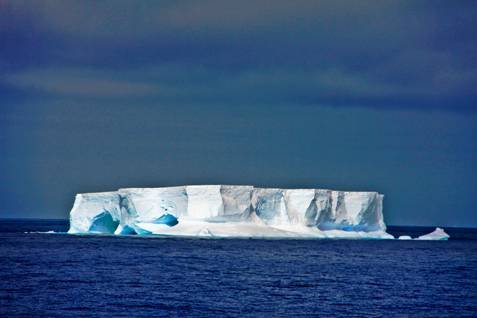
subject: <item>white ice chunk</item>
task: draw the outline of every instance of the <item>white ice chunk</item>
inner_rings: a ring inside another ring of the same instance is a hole
[[[70,213],[70,228],[68,233],[114,233],[115,230],[120,220],[120,198],[117,192],[103,192],[99,193],[76,194],[75,201],[73,207]]]
[[[409,236],[405,235],[401,236],[400,235],[398,239],[401,240],[411,240],[413,239]]]
[[[417,240],[448,240],[448,239],[450,236],[441,228],[437,227],[433,232],[418,237]]]

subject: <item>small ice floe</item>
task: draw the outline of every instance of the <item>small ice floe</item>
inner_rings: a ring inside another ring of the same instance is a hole
[[[53,234],[58,233],[52,230],[48,230],[50,231],[27,231],[23,233],[26,234]]]
[[[400,235],[398,239],[401,240],[412,240],[412,238],[410,236],[406,235],[402,235],[401,237]]]
[[[428,234],[424,235],[418,237],[417,240],[448,240],[448,239],[450,236],[441,228],[437,227],[434,231]]]

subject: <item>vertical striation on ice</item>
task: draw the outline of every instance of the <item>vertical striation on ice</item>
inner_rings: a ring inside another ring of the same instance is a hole
[[[332,191],[323,189],[315,189],[315,197],[316,213],[310,213],[308,218],[312,224],[317,226],[325,222],[332,216]]]
[[[219,185],[195,185],[193,186],[186,186],[186,190],[188,199],[188,217],[196,219],[207,219],[216,217],[224,215],[224,207],[220,189],[222,187]]]
[[[289,222],[294,225],[299,225],[312,226],[316,225],[316,221],[317,209],[315,199],[315,189],[290,189],[288,190],[284,190],[284,196],[285,204]]]
[[[225,185],[221,185],[220,192],[222,199],[223,205],[223,209],[224,220],[246,220],[249,216],[251,212],[251,202],[252,194],[254,187],[252,186],[243,186]]]
[[[70,215],[70,233],[96,233],[186,235],[195,236],[199,235],[226,236],[292,237],[299,236],[309,237],[388,238],[382,212],[382,195],[376,192],[350,192],[321,189],[297,189],[257,188],[245,185],[189,185],[185,186],[154,188],[131,188],[121,189],[116,192],[78,194]]]
[[[255,188],[252,195],[252,205],[257,216],[265,223],[271,225],[280,225],[284,224],[289,223],[289,220],[286,208],[284,194],[282,189],[266,188]]]
[[[327,206],[321,215],[318,224],[319,228],[323,230],[328,230],[337,229],[347,231],[385,231],[386,229],[382,215],[382,200],[383,196],[375,192],[354,192],[332,191],[329,199],[332,206]]]

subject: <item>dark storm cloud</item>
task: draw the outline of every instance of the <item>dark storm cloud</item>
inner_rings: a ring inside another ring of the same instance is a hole
[[[472,2],[461,2],[451,5],[447,2],[347,1],[199,1],[155,1],[147,2],[119,1],[92,2],[78,1],[3,1],[0,17],[1,38],[0,67],[4,69],[2,82],[17,89],[34,90],[41,93],[89,97],[124,97],[153,96],[159,100],[175,99],[190,102],[216,102],[224,105],[227,101],[351,106],[356,105],[383,108],[388,106],[414,108],[475,109],[477,98],[477,39],[472,35],[477,26],[477,6]]]
[[[207,183],[246,184],[277,187],[318,187],[348,190],[371,190],[385,193],[385,221],[391,224],[477,226],[477,214],[473,213],[477,194],[477,142],[477,60],[477,6],[475,1],[151,1],[42,1],[0,0],[0,216],[19,217],[67,217],[75,193],[111,190],[118,188]]]

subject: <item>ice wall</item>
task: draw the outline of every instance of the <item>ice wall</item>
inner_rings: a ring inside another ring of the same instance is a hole
[[[188,197],[186,191],[186,187],[163,187],[161,188],[131,188],[119,189],[118,193],[121,198],[121,223],[117,230],[116,234],[129,234],[133,233],[142,234],[150,234],[148,230],[144,230],[144,224],[162,224],[162,215],[171,214],[177,217],[183,217],[187,215],[188,211]]]
[[[290,189],[288,190],[284,190],[284,200],[286,213],[288,217],[288,222],[292,224],[296,224],[308,226],[313,226],[317,224],[317,219],[316,219],[318,211],[316,203],[316,191],[313,189]]]
[[[382,195],[376,192],[349,192],[320,189],[298,189],[256,188],[252,186],[218,185],[194,185],[188,186],[153,188],[133,188],[121,189],[116,192],[85,194],[77,195],[71,214],[71,233],[84,233],[88,232],[126,234],[136,233],[141,234],[179,234],[195,235],[191,228],[197,229],[197,233],[217,233],[226,234],[230,226],[234,226],[233,235],[246,234],[253,227],[253,233],[273,229],[272,235],[286,231],[306,233],[310,236],[342,232],[357,233],[385,232],[386,228],[382,212]],[[172,227],[163,222],[163,216],[169,214],[178,219],[178,225]],[[187,224],[192,225],[186,229]]]
[[[129,220],[125,223],[136,222],[153,222],[164,214],[169,213],[179,217],[187,215],[188,211],[188,196],[186,192],[186,187],[163,187],[161,188],[131,188],[119,189],[118,194],[123,198],[122,205],[124,208],[123,213],[123,217]]]
[[[222,185],[220,189],[220,193],[222,198],[224,210],[224,220],[245,220],[249,218],[251,211],[251,202],[252,194],[254,187],[252,186],[242,186],[226,185]]]
[[[382,210],[382,205],[383,195],[376,192],[352,192],[332,191],[325,194],[329,197],[322,197],[322,205],[323,209],[320,214],[317,224],[320,229],[325,230],[338,229],[348,231],[370,231],[385,230],[386,228],[383,217]],[[325,196],[322,192],[320,195]]]
[[[224,214],[224,206],[222,198],[220,191],[221,185],[199,185],[197,186],[187,186],[186,189],[188,200],[188,207],[187,209],[189,218],[200,219],[208,219],[220,216]]]
[[[287,224],[290,222],[287,211],[285,201],[284,194],[284,190],[280,189],[264,188],[257,188],[253,190],[252,199],[252,204],[254,211],[259,218],[264,222],[269,225],[280,225]]]
[[[114,233],[121,219],[120,206],[120,195],[116,192],[104,192],[100,193],[76,194],[75,201],[73,207],[70,213],[70,228],[68,233]]]

